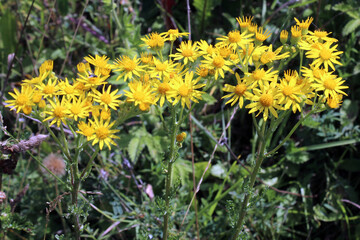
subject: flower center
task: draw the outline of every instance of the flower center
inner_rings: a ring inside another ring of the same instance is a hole
[[[272,106],[273,102],[273,98],[272,95],[268,94],[263,94],[260,98],[260,102],[262,106],[267,107],[268,107]]]
[[[320,53],[320,57],[324,60],[329,60],[331,58],[331,54],[330,50],[329,50],[325,48],[324,48],[322,49],[321,49]]]
[[[65,113],[63,112],[65,109],[65,107],[60,106],[56,106],[54,109],[53,113],[55,117],[60,118],[64,117]]]
[[[323,82],[325,88],[330,90],[334,90],[336,87],[336,82],[335,80],[331,78],[328,78],[324,80],[324,84]]]
[[[111,95],[107,93],[103,93],[101,96],[100,100],[106,104],[110,104],[112,101]]]
[[[136,68],[136,64],[133,60],[129,59],[127,59],[123,62],[123,66],[126,71],[132,71]]]
[[[160,94],[165,94],[166,94],[166,93],[170,88],[169,84],[167,83],[161,83],[160,85],[159,83],[158,90]]]
[[[145,97],[145,94],[141,91],[137,91],[133,93],[133,96],[135,100],[139,101],[143,101]]]
[[[16,102],[18,104],[16,105],[22,106],[26,104],[29,100],[29,98],[24,94],[20,94],[17,98]]]
[[[165,71],[167,69],[167,65],[164,63],[160,63],[156,64],[156,69],[159,71]]]
[[[105,127],[101,127],[97,128],[95,132],[98,139],[99,138],[101,140],[103,140],[107,138],[109,134],[109,129],[108,129]]]
[[[185,57],[189,57],[193,56],[193,51],[190,49],[185,49],[182,51],[182,55]]]
[[[208,73],[208,69],[206,68],[201,68],[199,72],[199,76],[203,77],[207,77]]]
[[[85,127],[82,131],[85,136],[89,137],[94,133],[94,129],[90,127]]]
[[[220,56],[216,56],[213,60],[213,65],[217,68],[222,68],[224,64],[224,59]]]
[[[242,83],[240,84],[238,84],[235,88],[235,89],[234,93],[239,96],[242,96],[245,92],[247,89],[246,85]]]
[[[189,95],[191,91],[186,84],[184,84],[180,86],[178,90],[179,94],[183,97],[185,97],[189,96]]]
[[[317,37],[322,38],[327,36],[327,32],[325,31],[319,31],[315,30],[314,35]]]
[[[285,86],[283,89],[283,91],[282,91],[285,96],[290,96],[293,92],[293,87],[289,86]]]
[[[92,84],[96,84],[98,82],[99,78],[97,77],[89,77],[88,80],[89,83]]]
[[[43,92],[46,94],[53,94],[55,90],[55,87],[51,85],[48,85],[44,87]]]
[[[82,108],[78,105],[72,105],[70,109],[70,110],[73,114],[74,115],[79,115],[81,112]]]
[[[237,43],[241,41],[241,36],[239,32],[237,31],[232,31],[228,33],[228,37],[230,42],[233,43]]]
[[[264,78],[265,72],[263,69],[259,69],[255,70],[252,74],[254,79],[255,80],[257,81],[262,80],[263,76]]]
[[[74,92],[74,87],[70,86],[67,86],[67,88],[66,86],[64,90],[66,94],[73,94]]]

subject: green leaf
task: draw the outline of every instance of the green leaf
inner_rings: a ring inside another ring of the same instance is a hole
[[[354,20],[350,20],[344,27],[342,33],[343,36],[345,36],[355,31],[355,29],[359,27],[360,25],[360,19],[352,19]]]
[[[4,14],[0,19],[0,48],[6,49],[5,50],[5,56],[9,55],[7,54],[15,52],[16,44],[17,43],[16,38],[16,21],[15,17],[11,12],[9,7],[6,12]]]
[[[190,174],[192,171],[191,162],[180,158],[174,162],[173,167],[172,182],[174,182],[174,179],[180,178],[181,183],[182,185],[186,185],[190,183]]]
[[[211,105],[217,102],[218,100],[212,96],[207,93],[204,93],[202,96],[202,98],[207,104]]]
[[[202,161],[204,162],[199,162],[195,163],[195,174],[196,182],[199,182],[202,175],[208,163],[207,161]],[[210,173],[209,169],[208,169],[204,176],[204,180],[208,177]],[[211,170],[211,165],[209,167]]]
[[[226,175],[226,171],[225,167],[221,164],[216,164],[212,166],[210,170],[211,175],[221,179],[224,179]]]
[[[342,3],[340,3],[333,6],[333,10],[338,11],[340,11],[347,14],[351,17],[357,19],[359,19],[360,17],[360,15],[357,7],[351,6],[353,5]]]
[[[317,219],[326,222],[332,222],[338,220],[342,219],[341,214],[338,210],[337,212],[332,211],[328,211],[329,207],[327,207],[327,210],[325,207],[318,205],[317,205],[313,207],[314,215],[315,219]]]
[[[57,3],[59,11],[62,16],[64,16],[68,14],[69,7],[69,3],[68,0],[58,0]]]
[[[135,162],[136,159],[139,154],[144,147],[140,138],[136,138],[136,137],[132,139],[131,139],[130,143],[129,141],[128,150],[129,156],[132,161]]]

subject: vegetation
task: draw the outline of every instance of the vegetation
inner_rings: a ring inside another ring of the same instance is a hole
[[[359,173],[359,84],[356,80],[360,74],[359,52],[360,18],[357,1],[264,1],[260,3],[204,0],[184,1],[49,1],[30,0],[26,1],[6,1],[0,4],[0,62],[1,66],[0,129],[0,239],[311,239],[360,239]]]

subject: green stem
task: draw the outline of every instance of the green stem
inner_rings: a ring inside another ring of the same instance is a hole
[[[176,114],[175,107],[173,107],[172,110],[172,122],[171,126],[172,126],[170,147],[170,151],[168,163],[166,180],[165,189],[165,212],[164,216],[163,235],[163,240],[167,240],[168,234],[168,223],[170,214],[169,209],[170,200],[170,196],[172,173],[172,167],[174,162],[175,156],[175,147],[176,141],[175,143],[176,134],[178,130],[179,124],[176,124]],[[184,110],[182,109],[181,113]]]
[[[249,186],[250,192],[247,192],[243,201],[241,205],[241,207],[237,224],[235,228],[235,231],[233,235],[232,240],[236,240],[242,229],[245,216],[248,204],[252,194],[252,189],[254,185],[256,178],[257,174],[259,170],[265,155],[264,156],[266,141],[266,139],[260,139],[259,146],[259,150],[258,154],[259,154],[256,161],[256,164],[251,174]],[[262,136],[265,136],[266,122],[263,122],[262,129]]]
[[[290,131],[288,134],[279,145],[269,152],[265,154],[265,157],[268,157],[275,153],[279,148],[285,144],[289,139],[295,131],[305,119],[306,119],[311,115],[316,112],[322,111],[322,109],[319,110],[319,109],[315,107],[315,108],[310,111],[306,116],[300,119]]]
[[[82,181],[88,176],[92,166],[93,166],[93,162],[95,158],[98,154],[100,149],[99,150],[99,146],[98,145],[95,151],[91,157],[91,158],[88,163],[86,167],[81,174],[80,179]]]

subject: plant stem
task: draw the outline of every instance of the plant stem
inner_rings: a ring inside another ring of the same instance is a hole
[[[170,195],[171,184],[172,174],[172,166],[174,162],[175,156],[175,144],[176,144],[175,140],[179,125],[177,124],[176,123],[176,114],[175,107],[173,107],[172,110],[172,122],[171,127],[172,129],[171,134],[170,151],[168,163],[166,180],[165,189],[166,189],[165,194],[165,212],[164,216],[163,235],[163,240],[167,240],[168,234],[168,224],[170,212],[169,213]]]
[[[247,208],[250,199],[252,194],[251,194],[256,178],[256,177],[261,165],[264,158],[265,147],[266,143],[266,139],[261,139],[260,137],[259,147],[258,158],[257,156],[256,164],[251,174],[250,179],[249,187],[250,191],[246,193],[245,197],[241,205],[241,207],[237,224],[235,228],[235,231],[233,235],[232,240],[236,240],[243,227],[243,223]],[[268,135],[265,132],[266,125],[266,121],[264,121],[262,127],[262,136]]]

